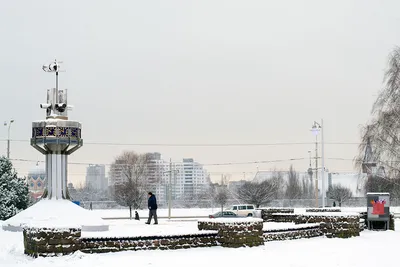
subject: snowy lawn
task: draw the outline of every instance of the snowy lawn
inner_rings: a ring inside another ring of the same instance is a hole
[[[34,267],[38,266],[45,267],[65,267],[70,266],[79,267],[94,266],[98,267],[127,266],[177,267],[221,265],[226,266],[246,266],[250,265],[260,266],[271,265],[305,267],[349,267],[361,267],[378,265],[383,266],[396,266],[397,245],[400,238],[400,231],[373,232],[369,231],[362,232],[360,237],[345,239],[328,239],[324,237],[287,241],[277,241],[265,243],[265,246],[235,249],[219,247],[169,251],[135,251],[101,254],[84,254],[79,252],[72,255],[56,258],[43,258],[33,259],[23,255],[22,233],[6,232],[0,229],[0,267],[11,267]],[[372,249],[376,249],[377,244],[381,253],[371,255]],[[400,221],[396,219],[396,229],[400,228]],[[156,230],[156,226],[147,226]],[[386,255],[379,258],[378,255]]]
[[[205,209],[198,208],[182,209],[171,209],[171,217],[184,217],[207,216],[215,213],[220,211],[220,208],[212,208],[214,209],[209,208]],[[129,217],[129,209],[100,209],[91,211],[95,214],[103,218],[108,218]],[[343,212],[366,212],[368,208],[364,207],[344,207],[339,209]],[[168,209],[158,209],[157,214],[161,217],[168,217]],[[148,210],[139,210],[138,212],[140,217],[143,218],[148,216]],[[390,212],[400,213],[400,207],[390,207]],[[305,213],[306,208],[294,208],[295,213]],[[133,212],[132,212],[134,217],[134,210]]]
[[[190,209],[171,209],[171,217],[178,217],[199,216],[208,216],[217,212],[221,209],[210,209],[192,208]],[[96,210],[92,210],[93,213],[103,218],[112,218],[125,217],[129,217],[129,209],[100,209]],[[156,214],[160,217],[168,217],[168,209],[158,209]],[[149,214],[149,210],[138,210],[139,215],[141,218],[145,217],[147,218]],[[134,211],[133,209],[132,214],[134,218]]]
[[[131,220],[106,220],[110,225],[110,230],[103,232],[82,232],[82,237],[114,237],[145,236],[168,235],[178,235],[200,233],[205,233],[210,231],[199,231],[197,227],[197,221],[193,220],[192,221],[182,220],[166,220],[160,219],[158,225],[146,225],[144,220],[139,221]],[[269,222],[264,224],[264,230],[277,229],[284,229],[304,226],[306,225],[296,225],[293,223],[277,223]],[[311,224],[307,224],[309,227]]]

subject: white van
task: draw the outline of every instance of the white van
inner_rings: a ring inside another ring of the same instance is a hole
[[[255,211],[256,210],[254,205],[248,204],[242,204],[238,205],[234,205],[227,211],[231,211],[235,213],[239,216],[245,217],[249,217],[253,216],[253,215]]]

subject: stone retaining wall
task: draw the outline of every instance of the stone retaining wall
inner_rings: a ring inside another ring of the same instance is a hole
[[[359,235],[360,229],[360,217],[350,215],[346,216],[320,215],[311,214],[307,215],[287,213],[283,214],[269,214],[268,216],[281,222],[293,222],[297,224],[317,223],[318,224],[299,228],[263,231],[263,220],[254,218],[236,219],[217,219],[198,221],[198,230],[206,230],[210,232],[185,235],[112,238],[81,238],[81,229],[72,228],[68,229],[30,228],[25,228],[23,232],[25,253],[34,257],[43,256],[56,256],[69,254],[79,250],[86,253],[99,253],[132,250],[160,250],[218,246],[229,247],[259,246],[268,241],[316,237],[324,234],[328,237],[334,237],[345,238]]]
[[[263,233],[263,221],[260,219],[256,219],[253,218],[249,219],[235,219],[207,220],[198,222],[198,230],[217,230],[218,232],[217,241],[224,247],[240,247],[249,246],[249,247],[262,245],[264,244]]]
[[[275,214],[269,214],[269,221],[278,222],[286,222],[284,223],[292,222],[296,224],[321,223],[321,230],[328,238],[332,237],[345,238],[355,236],[359,236],[360,230],[360,216],[356,215],[341,215],[339,212],[337,215],[315,214],[286,214],[279,213]]]
[[[292,214],[294,213],[294,209],[288,208],[263,208],[265,209],[261,209],[261,218],[262,218],[264,222],[274,221],[273,214],[275,213]]]
[[[264,217],[263,218],[264,222],[273,222],[288,223],[295,222],[298,215],[296,214],[283,214],[278,213],[274,214],[269,214],[268,216]]]
[[[133,250],[135,251],[140,250],[166,250],[183,249],[199,247],[206,247],[217,246],[217,233],[209,233],[205,234],[197,234],[174,236],[163,236],[140,237],[130,238],[81,238],[82,245],[80,250],[85,253],[102,253]]]
[[[324,235],[324,234],[320,228],[320,226],[316,226],[312,227],[308,227],[289,230],[277,231],[264,231],[264,236],[263,234],[264,240],[265,242],[274,241],[291,240],[295,239],[308,238],[316,237]]]
[[[37,228],[25,228],[23,232],[24,240],[25,254],[35,257],[42,256],[57,256],[69,254],[79,250],[85,253],[100,253],[133,250],[160,250],[218,246],[229,247],[256,246],[264,244],[262,228],[263,228],[263,223],[261,219],[249,218],[251,219],[239,219],[227,221],[207,221],[199,222],[199,229],[205,230],[218,229],[215,231],[205,231],[201,233],[186,235],[162,236],[133,237],[117,238],[81,238],[81,229],[59,229]]]
[[[35,257],[42,256],[51,256],[66,255],[78,250],[81,248],[81,243],[80,239],[81,235],[81,230],[73,228],[69,229],[60,229],[38,228],[26,228],[23,230],[24,244],[24,253],[31,256]]]
[[[341,209],[335,208],[309,208],[311,209],[306,209],[306,212],[341,212]]]

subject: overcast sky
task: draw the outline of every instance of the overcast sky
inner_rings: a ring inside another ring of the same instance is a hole
[[[56,58],[63,61],[66,72],[60,74],[60,87],[69,89],[69,103],[75,106],[69,117],[82,122],[84,142],[144,143],[215,143],[278,143],[315,142],[310,130],[313,120],[324,119],[325,141],[330,143],[359,142],[359,129],[370,117],[371,107],[378,91],[382,88],[383,74],[390,51],[400,43],[400,1],[353,0],[329,1],[314,0],[304,1],[201,0],[105,1],[54,1],[0,1],[0,83],[1,97],[0,112],[2,120],[15,119],[10,138],[24,141],[11,143],[11,155],[12,159],[43,160],[43,156],[29,145],[32,120],[44,119],[45,111],[39,108],[39,103],[45,102],[46,90],[54,86],[54,76],[42,71],[41,66]],[[160,151],[166,160],[178,161],[185,157],[192,157],[204,164],[306,158],[298,161],[258,164],[260,171],[274,168],[287,169],[292,162],[298,171],[304,171],[308,166],[308,150],[314,150],[314,145],[292,145],[237,147],[206,147],[112,146],[87,144],[70,157],[71,163],[110,163],[119,152],[130,149],[140,152]],[[330,171],[345,172],[355,171],[351,160],[339,161],[331,158],[353,159],[357,152],[357,145],[327,144],[325,148],[326,166]],[[215,180],[222,172],[231,173],[233,179],[253,177],[257,164],[223,166],[207,166]],[[85,176],[85,165],[70,165],[70,180],[76,182]],[[24,176],[35,163],[14,161],[17,170]],[[1,127],[0,138],[7,139],[7,127]],[[6,141],[0,143],[0,153],[6,154]]]

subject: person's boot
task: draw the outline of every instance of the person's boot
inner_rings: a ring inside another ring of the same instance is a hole
[[[144,223],[149,225],[151,223],[149,222]]]

